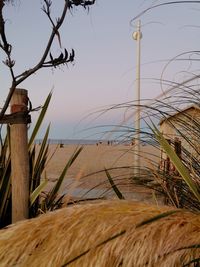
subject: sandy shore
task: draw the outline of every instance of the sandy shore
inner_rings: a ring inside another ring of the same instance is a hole
[[[104,169],[117,168],[116,170],[111,170],[110,172],[116,183],[127,198],[131,198],[139,200],[147,199],[148,202],[152,198],[152,194],[147,189],[130,185],[130,180],[126,179],[130,176],[130,169],[123,169],[119,167],[133,166],[134,161],[133,150],[132,152],[133,147],[122,145],[108,145],[102,144],[100,145],[84,145],[83,150],[68,171],[65,177],[64,181],[60,190],[60,194],[65,193],[74,197],[82,198],[83,197],[99,197],[112,198],[116,197],[108,182]],[[77,146],[75,145],[64,145],[64,147],[60,147],[56,145],[50,145],[49,154],[50,159],[46,167],[46,175],[49,181],[46,191],[50,189],[56,181],[61,173],[64,167],[70,158]],[[152,164],[149,159],[150,157],[157,165],[159,161],[159,151],[149,146],[145,146],[141,148],[142,152],[141,166],[148,166],[153,168]]]

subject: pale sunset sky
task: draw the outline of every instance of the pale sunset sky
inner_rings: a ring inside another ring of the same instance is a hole
[[[74,49],[76,55],[74,64],[54,69],[47,69],[41,70],[29,78],[18,87],[27,89],[34,108],[43,103],[48,93],[53,89],[53,97],[40,136],[41,138],[47,125],[51,121],[50,138],[61,139],[75,139],[90,136],[90,132],[82,130],[96,125],[115,124],[119,122],[124,115],[123,111],[119,111],[100,116],[94,120],[99,115],[95,112],[103,108],[135,99],[136,44],[132,37],[137,20],[131,23],[131,20],[141,12],[153,4],[163,3],[165,1],[135,0],[97,0],[95,5],[91,6],[89,12],[80,7],[75,8],[72,12],[68,12],[65,22],[60,30],[62,46],[69,50]],[[143,37],[141,41],[141,98],[150,99],[155,97],[161,93],[160,83],[152,79],[160,79],[163,70],[168,62],[176,56],[187,51],[198,51],[200,44],[199,31],[200,3],[198,4],[180,4],[161,7],[149,11],[140,17],[142,26]],[[5,8],[4,13],[8,41],[13,47],[13,59],[16,60],[15,73],[16,75],[33,66],[38,62],[47,42],[51,26],[46,16],[41,9],[43,0],[17,0],[14,6],[10,5]],[[180,81],[188,78],[191,72],[198,71],[198,65],[190,64],[186,61],[170,62],[163,75],[163,79]],[[11,83],[9,73],[5,66],[1,63],[1,73],[0,77],[1,87],[1,107],[4,102]],[[59,17],[64,0],[53,1],[52,12],[54,18]],[[56,39],[51,51],[54,56],[58,56],[62,52]],[[32,115],[33,123],[38,115],[37,111]],[[1,52],[1,61],[5,59],[5,55]],[[101,130],[97,129],[91,130],[91,134]],[[92,116],[86,117],[92,112]],[[184,58],[190,57],[187,54]]]

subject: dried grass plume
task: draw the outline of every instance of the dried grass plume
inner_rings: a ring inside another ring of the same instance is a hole
[[[22,267],[32,266],[49,267],[73,266],[102,267],[111,267],[122,266],[127,267],[160,266],[164,267],[177,266],[182,266],[195,259],[200,258],[200,216],[186,211],[177,210],[167,207],[159,207],[131,201],[123,201],[113,200],[81,205],[76,205],[43,215],[37,218],[18,223],[0,231],[0,266],[7,267],[13,266]],[[166,215],[156,220],[161,214]]]

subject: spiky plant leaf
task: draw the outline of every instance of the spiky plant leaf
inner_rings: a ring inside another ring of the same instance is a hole
[[[48,149],[47,143],[50,129],[50,125],[49,124],[46,131],[42,142],[41,145],[37,158],[34,168],[34,173],[37,173],[40,167],[42,161],[44,157],[46,157],[48,151],[47,147]]]
[[[32,133],[31,137],[30,137],[28,145],[29,148],[29,150],[39,130],[44,118],[48,108],[52,95],[52,92],[50,92],[46,99],[46,100],[43,106],[40,114],[37,121]]]
[[[41,182],[39,186],[31,193],[30,198],[30,206],[32,206],[37,198],[38,198],[41,193],[44,189],[48,182],[48,180],[46,179],[42,182]]]
[[[1,178],[0,191],[0,217],[2,221],[3,219],[3,213],[5,210],[5,206],[7,202],[10,197],[11,190],[10,192],[11,182],[10,176],[11,170],[11,165],[10,156],[9,158],[5,163],[4,170],[3,174]]]
[[[41,145],[37,158],[35,163],[34,164],[35,158],[35,149],[32,150],[32,156],[34,156],[31,161],[31,168],[32,170],[30,184],[30,193],[32,193],[40,183],[41,175],[44,169],[45,164],[47,156],[48,149],[47,142],[50,128],[50,124],[47,128],[46,132]]]

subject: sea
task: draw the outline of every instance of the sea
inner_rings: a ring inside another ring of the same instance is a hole
[[[48,139],[48,144],[52,144],[69,145],[86,145],[103,144],[116,144],[120,142],[116,140],[106,140],[88,139]],[[35,142],[35,144],[41,144],[43,140],[41,139],[36,139]]]

